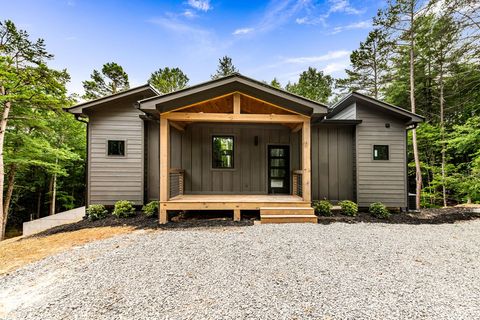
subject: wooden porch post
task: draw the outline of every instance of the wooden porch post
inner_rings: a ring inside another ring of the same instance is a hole
[[[161,203],[168,201],[169,197],[169,175],[170,153],[169,149],[170,131],[168,120],[164,118],[160,115],[160,198],[159,221],[160,224],[164,224],[168,222],[168,215],[167,210],[162,208]]]
[[[311,202],[311,136],[310,119],[304,120],[303,124],[302,133],[302,171],[303,169],[302,176],[302,190],[303,200],[306,202]]]

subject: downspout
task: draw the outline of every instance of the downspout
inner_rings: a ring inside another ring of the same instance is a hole
[[[410,211],[409,210],[409,185],[408,180],[409,182],[408,175],[408,131],[412,130],[417,128],[418,124],[414,122],[407,125],[405,133],[405,139],[406,147],[405,151],[406,155],[405,167],[406,179],[405,184],[406,182],[406,203],[407,207],[406,208],[406,212]]]
[[[84,176],[85,174],[84,180],[85,178],[85,205],[88,206],[89,202],[88,196],[89,194],[88,172],[89,162],[89,158],[90,154],[89,149],[89,122],[83,119],[82,119],[80,115],[75,115],[76,120],[86,124],[86,152],[85,167],[85,171]]]

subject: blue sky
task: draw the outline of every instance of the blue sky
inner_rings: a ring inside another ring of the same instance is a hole
[[[103,63],[114,61],[122,65],[129,75],[131,86],[146,83],[150,73],[161,67],[179,67],[190,77],[190,85],[208,80],[216,68],[220,56],[229,55],[241,73],[259,80],[269,81],[275,77],[283,84],[297,79],[300,72],[312,66],[336,77],[342,76],[348,64],[350,51],[356,49],[371,29],[371,19],[384,1],[328,0],[324,1],[304,0],[240,1],[212,0],[148,1],[24,0],[0,0],[0,19],[11,19],[21,28],[25,29],[34,37],[44,37],[48,50],[56,56],[50,65],[56,68],[66,68],[73,77],[68,87],[70,92],[83,93],[81,81],[88,79],[93,69],[100,69]]]

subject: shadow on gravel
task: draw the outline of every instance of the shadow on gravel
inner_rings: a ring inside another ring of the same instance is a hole
[[[369,223],[405,224],[413,224],[417,225],[424,224],[448,224],[465,221],[480,219],[480,213],[475,213],[469,208],[436,208],[434,209],[424,209],[417,213],[394,213],[387,219],[376,218],[365,212],[359,212],[356,217],[352,217],[341,215],[336,215],[328,217],[319,217],[318,224],[330,224],[339,222],[348,223],[358,223],[362,222]]]

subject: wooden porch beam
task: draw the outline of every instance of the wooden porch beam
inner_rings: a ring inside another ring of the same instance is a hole
[[[170,131],[169,124],[168,120],[161,115],[160,118],[160,202],[166,202],[169,198],[169,172],[170,154],[169,149]],[[159,214],[159,223],[164,224],[168,222],[168,217],[167,210],[160,207]]]
[[[303,121],[302,136],[302,195],[304,202],[311,202],[311,135],[310,120]]]
[[[300,124],[299,124],[292,128],[291,131],[293,133],[295,133],[299,131],[303,128],[303,123],[302,123]]]
[[[310,120],[307,116],[295,115],[262,114],[240,114],[218,113],[193,113],[174,112],[160,115],[165,119],[176,121],[187,121],[210,122],[226,122],[249,123],[303,123]]]
[[[179,123],[175,122],[171,121],[173,122],[170,122],[170,125],[181,132],[184,132],[185,130],[185,126],[183,126]]]
[[[233,113],[236,114],[240,114],[241,112],[241,98],[239,93],[234,93],[233,98]]]

